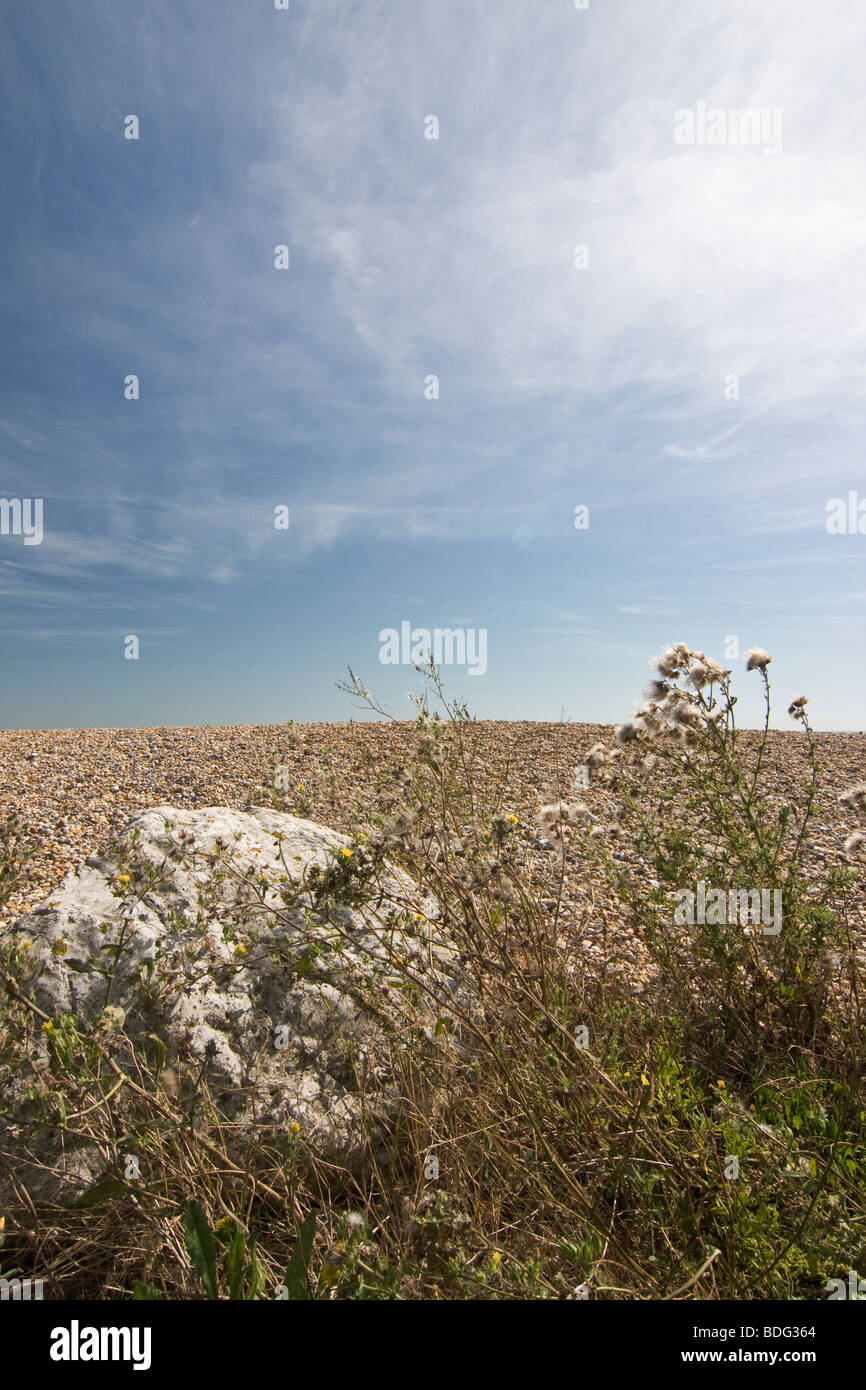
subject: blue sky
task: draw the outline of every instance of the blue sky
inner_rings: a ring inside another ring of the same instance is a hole
[[[359,717],[335,685],[350,664],[398,715],[410,717],[411,668],[380,664],[380,630],[412,626],[487,629],[487,673],[446,667],[446,686],[483,717],[616,721],[629,716],[655,650],[681,640],[721,660],[726,636],[770,650],[779,709],[804,692],[818,728],[862,728],[866,535],[828,535],[827,501],[866,489],[863,446],[866,289],[863,54],[866,8],[843,1],[594,0],[581,12],[571,0],[293,0],[287,13],[269,1],[55,0],[49,5],[5,6],[0,68],[2,332],[0,383],[0,498],[44,499],[43,543],[0,534],[0,725],[9,728],[250,723]],[[676,143],[675,112],[699,107],[781,112],[782,145]],[[740,709],[753,720],[757,679],[739,664]],[[274,246],[289,246],[290,269],[274,269]],[[123,399],[127,375],[140,377],[140,400]],[[289,530],[274,529],[276,505],[290,507]],[[139,117],[139,140],[123,139],[127,115]],[[139,637],[139,660],[124,659],[126,635]],[[589,529],[574,529],[575,506],[589,507]],[[439,399],[424,398],[429,376],[439,377]]]

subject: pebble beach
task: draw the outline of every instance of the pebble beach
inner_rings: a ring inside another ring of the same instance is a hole
[[[370,827],[377,812],[393,804],[401,769],[413,755],[415,723],[351,722],[292,725],[0,732],[0,812],[19,812],[40,848],[27,865],[24,879],[4,908],[0,929],[43,901],[67,873],[109,840],[135,813],[158,806],[243,808],[269,802],[278,768],[285,788],[281,808],[350,834]],[[536,816],[543,803],[573,795],[574,769],[595,741],[610,742],[613,726],[489,721],[472,726],[478,752],[478,790],[482,799],[500,798],[502,813],[516,815],[537,894],[552,904],[559,891],[560,853],[539,830]],[[599,868],[569,846],[562,889],[562,917],[567,941],[595,963],[625,974],[639,992],[643,975],[640,943],[633,941],[621,921],[619,904],[609,901]],[[844,858],[843,842],[856,826],[836,797],[866,773],[866,734],[820,733],[815,736],[824,783],[807,853],[813,868]],[[805,741],[800,731],[771,733],[767,759],[771,800],[781,805],[796,797],[807,780]],[[602,819],[613,809],[613,795],[594,786],[587,798]],[[627,843],[620,843],[614,852],[639,874],[646,871]]]

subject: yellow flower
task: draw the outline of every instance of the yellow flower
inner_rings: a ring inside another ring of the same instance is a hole
[[[719,1079],[716,1084],[721,1089],[725,1089],[725,1080]]]
[[[340,853],[344,858],[349,859],[352,857],[352,850],[344,847],[340,849]]]
[[[218,1220],[215,1224],[214,1230],[221,1230],[227,1225],[233,1223],[233,1218],[227,1215]]]
[[[249,948],[245,945],[241,944],[237,944],[235,950],[236,948],[236,954],[246,954]]]
[[[512,814],[507,817],[508,822],[512,824],[518,824],[518,817]]]
[[[326,1287],[330,1287],[338,1282],[340,1275],[340,1271],[338,1267],[332,1264],[323,1265],[319,1275],[319,1282]]]
[[[296,1134],[300,1133],[301,1125],[296,1121],[291,1124],[291,1131]]]
[[[501,1253],[498,1251],[494,1251],[491,1257],[491,1264],[494,1270],[498,1269],[501,1262]]]
[[[120,874],[117,880],[119,884],[127,884],[132,880],[129,874]]]
[[[28,940],[24,940],[21,944],[23,948],[28,950],[32,948],[32,942]]]
[[[646,1086],[650,1086],[650,1082],[645,1073],[641,1072],[641,1080],[642,1084]]]

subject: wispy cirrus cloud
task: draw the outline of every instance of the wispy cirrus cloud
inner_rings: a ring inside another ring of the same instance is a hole
[[[169,630],[182,612],[174,661],[220,672],[226,643],[268,682],[342,668],[336,648],[384,624],[396,595],[414,594],[418,611],[475,613],[512,657],[529,634],[543,683],[571,637],[582,656],[570,674],[593,691],[599,666],[584,659],[591,642],[612,671],[640,629],[649,643],[672,617],[755,607],[774,622],[779,598],[760,577],[784,576],[787,601],[804,622],[847,613],[856,557],[823,528],[824,503],[862,478],[866,189],[860,143],[866,100],[851,58],[866,38],[866,10],[802,0],[697,5],[631,0],[582,12],[520,0],[471,7],[447,0],[434,7],[326,0],[287,12],[224,6],[212,14],[154,0],[133,9],[56,0],[51,10],[16,10],[0,62],[9,113],[0,155],[11,217],[0,239],[7,275],[0,299],[7,322],[0,399],[0,495],[45,498],[46,540],[26,553],[0,537],[0,582],[7,636],[53,604],[93,634],[100,616]],[[782,111],[783,152],[675,144],[674,112],[699,103]],[[141,141],[121,140],[125,112],[141,115]],[[291,270],[274,270],[274,246],[290,246]],[[857,657],[839,652],[834,693]],[[290,530],[274,530],[275,505],[290,506]],[[122,398],[127,374],[140,377],[140,400]],[[574,530],[574,505],[589,507],[589,529]],[[439,117],[439,140],[423,138],[428,114]]]

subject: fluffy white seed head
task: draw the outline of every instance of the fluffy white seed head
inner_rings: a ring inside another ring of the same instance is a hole
[[[745,654],[746,666],[746,670],[760,669],[765,671],[767,666],[773,659],[767,652],[759,648],[752,648]]]
[[[839,802],[856,810],[862,812],[866,812],[866,783],[860,783],[848,789],[837,798]]]
[[[705,662],[693,658],[690,664],[688,673],[690,683],[695,689],[700,690],[709,683],[709,670]]]
[[[561,820],[567,820],[569,815],[569,806],[564,800],[541,807],[537,817],[538,824],[544,827],[552,825]]]
[[[589,751],[585,757],[584,762],[587,767],[592,771],[602,767],[609,759],[610,755],[609,751],[604,744],[597,742]]]
[[[679,674],[683,664],[676,649],[670,647],[664,651],[660,657],[651,659],[649,664],[657,669],[661,677],[668,679]]]

